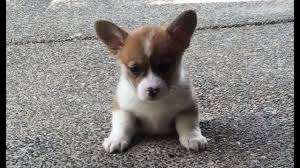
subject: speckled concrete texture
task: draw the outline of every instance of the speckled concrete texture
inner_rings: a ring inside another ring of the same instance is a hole
[[[294,104],[293,81],[294,70],[293,23],[262,26],[256,26],[228,29],[196,31],[191,47],[186,53],[184,61],[189,68],[199,99],[199,107],[203,117],[200,125],[204,134],[209,140],[209,147],[207,151],[199,153],[190,153],[180,146],[176,136],[154,137],[137,137],[129,150],[122,154],[106,154],[100,144],[110,131],[110,102],[119,76],[118,69],[113,59],[109,56],[103,45],[94,40],[86,41],[44,44],[36,44],[7,47],[7,167],[65,167],[173,167],[293,167],[294,132],[293,125]]]
[[[291,12],[291,1],[272,1],[268,2],[199,4],[155,6],[147,5],[146,1],[130,1],[137,6],[128,6],[129,1],[108,1],[88,1],[75,1],[65,0],[69,5],[61,5],[62,0],[44,1],[19,1],[7,0],[7,7],[6,96],[6,164],[8,168],[51,167],[139,167],[166,167],[209,168],[230,167],[234,168],[279,167],[294,168],[294,22],[264,25],[198,30],[194,34],[190,47],[185,53],[184,62],[190,72],[199,99],[198,103],[202,118],[199,125],[209,144],[207,151],[198,153],[186,151],[179,143],[177,135],[148,137],[136,137],[128,150],[123,153],[107,154],[102,147],[102,142],[110,131],[110,114],[111,100],[115,90],[119,75],[119,71],[114,59],[110,56],[103,44],[96,40],[91,39],[67,40],[73,35],[79,32],[80,37],[94,36],[91,23],[96,19],[108,18],[132,28],[147,23],[167,21],[176,13],[190,7],[197,9],[199,20],[198,27],[220,25],[232,25],[244,22],[249,23],[249,18],[257,21],[293,18]],[[261,13],[248,12],[252,9],[261,7]],[[41,6],[46,6],[56,1],[54,6],[42,10]],[[57,14],[50,10],[58,10]],[[132,12],[138,9],[137,14]]]
[[[168,22],[185,9],[193,9],[197,11],[198,17],[198,28],[222,25],[243,24],[254,22],[276,21],[290,19],[294,19],[294,0],[288,0],[256,1],[249,3],[244,2],[238,3],[209,3],[172,5],[168,4],[164,5],[150,5],[151,0],[112,0],[106,1],[102,0],[46,0],[42,1],[34,0],[7,0],[6,21],[6,32],[6,44],[17,43],[23,43],[33,41],[37,41],[42,42],[51,40],[80,39],[88,37],[92,37],[95,35],[93,26],[96,19],[105,19],[113,21],[124,27],[133,28],[147,24],[159,24]]]

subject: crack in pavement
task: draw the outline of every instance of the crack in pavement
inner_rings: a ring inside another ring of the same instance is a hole
[[[276,24],[282,24],[287,23],[294,22],[294,18],[287,18],[289,19],[275,20],[259,22],[250,22],[237,24],[227,25],[218,25],[214,26],[200,27],[196,28],[196,31],[203,30],[207,30],[211,29],[214,30],[226,28],[234,28],[250,26],[260,26]],[[88,40],[97,40],[97,37],[95,36],[89,36],[85,37],[77,37],[62,39],[45,40],[29,41],[25,41],[9,42],[5,44],[9,46],[12,45],[20,45],[33,44],[46,43],[65,42],[70,42]]]
[[[228,25],[220,25],[204,27],[200,28],[202,27],[200,27],[195,30],[201,30],[216,29],[229,28],[233,28],[249,26],[260,26],[276,24],[282,24],[287,23],[294,22],[294,18],[288,18],[290,19],[275,20],[260,22],[252,22],[236,24]]]

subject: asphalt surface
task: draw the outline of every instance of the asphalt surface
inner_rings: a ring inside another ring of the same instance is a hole
[[[294,0],[256,1],[249,3],[244,2],[238,3],[211,3],[199,4],[161,5],[151,5],[149,0],[111,0],[107,1],[93,0],[50,0],[46,1],[30,0],[6,0],[7,4],[6,27],[6,44],[37,42],[60,41],[74,39],[87,39],[94,38],[95,34],[93,25],[96,20],[101,19],[106,19],[118,23],[118,25],[129,28],[133,28],[147,24],[161,24],[171,20],[181,12],[187,9],[193,9],[197,11],[198,17],[198,28],[212,27],[223,25],[246,24],[258,22],[265,22],[293,20],[294,16]]]
[[[280,20],[293,19],[290,1],[269,1],[269,10],[265,8],[266,2],[190,5],[169,5],[169,11],[161,10],[167,6],[152,6],[153,10],[148,12],[149,6],[136,2],[137,6],[141,11],[148,10],[141,17],[122,7],[128,5],[127,0],[120,3],[103,5],[99,13],[93,13],[100,8],[97,1],[86,1],[90,10],[82,10],[82,15],[71,16],[71,13],[80,11],[74,4],[67,6],[60,6],[57,15],[41,11],[39,7],[45,5],[45,1],[40,4],[33,1],[10,1],[7,5],[7,35],[6,90],[7,94],[6,117],[7,132],[6,139],[6,167],[157,167],[275,167],[294,167],[294,23],[290,21],[280,23]],[[197,27],[207,27],[208,29],[196,31],[189,48],[183,60],[189,69],[199,100],[199,108],[202,115],[200,126],[209,143],[208,150],[198,153],[188,152],[180,145],[176,135],[155,137],[137,137],[130,148],[123,154],[107,154],[102,147],[102,141],[110,133],[110,111],[111,101],[119,75],[118,69],[114,60],[99,41],[95,40],[90,24],[92,20],[110,16],[129,27],[152,21],[168,21],[172,13],[176,13],[191,6],[202,11],[197,11],[199,18],[208,21]],[[229,8],[245,11],[246,7],[258,8],[257,4],[263,8],[259,16],[250,12],[246,15],[233,13],[231,18],[215,14],[226,10],[230,16]],[[271,24],[237,27],[229,25],[249,24],[249,18],[262,23],[270,20],[279,21]],[[114,5],[116,11],[106,13],[105,9]],[[209,28],[218,25],[226,25],[231,28]],[[84,30],[78,39],[70,36]],[[159,15],[168,11],[168,15]],[[210,16],[211,10],[216,13]],[[84,1],[76,1],[78,5]],[[22,18],[17,16],[23,12]],[[149,13],[151,17],[144,18]],[[42,25],[41,18],[45,19]]]

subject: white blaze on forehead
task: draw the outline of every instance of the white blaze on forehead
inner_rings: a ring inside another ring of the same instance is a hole
[[[148,57],[150,57],[152,52],[153,47],[152,45],[154,33],[152,30],[146,38],[145,37],[144,46],[144,54]]]
[[[162,79],[153,73],[151,69],[149,69],[149,71],[145,78],[144,77],[143,82],[145,82],[146,87],[150,87],[155,88],[160,87],[158,86],[162,83]]]

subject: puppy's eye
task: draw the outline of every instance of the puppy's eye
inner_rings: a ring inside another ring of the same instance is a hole
[[[141,69],[138,65],[135,64],[130,67],[129,68],[131,72],[135,75],[138,75],[140,73]]]
[[[163,62],[165,63],[160,63],[158,66],[159,72],[163,73],[167,73],[170,69],[170,63]]]

